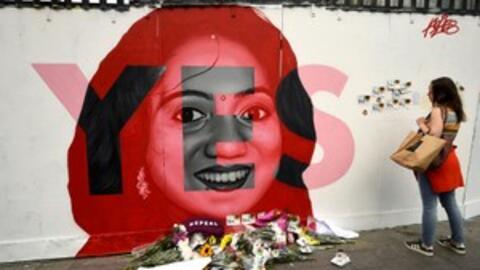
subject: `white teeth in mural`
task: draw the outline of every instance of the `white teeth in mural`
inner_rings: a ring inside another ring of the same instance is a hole
[[[226,183],[231,182],[235,182],[244,178],[248,172],[245,170],[239,170],[237,171],[228,172],[222,173],[202,173],[197,176],[203,180],[204,180],[212,182],[221,182]]]

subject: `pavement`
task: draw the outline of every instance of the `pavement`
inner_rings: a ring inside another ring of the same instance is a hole
[[[463,256],[456,254],[449,250],[438,245],[435,246],[435,253],[434,257],[428,257],[412,252],[404,247],[404,240],[418,239],[420,228],[419,224],[383,229],[364,231],[360,232],[360,238],[356,240],[354,244],[346,244],[327,250],[318,250],[311,256],[312,260],[308,261],[274,266],[274,270],[301,269],[321,269],[326,270],[340,269],[329,262],[340,248],[351,258],[351,263],[341,268],[347,270],[393,270],[398,269],[405,270],[427,270],[431,269],[440,270],[480,270],[480,216],[467,220],[465,224],[465,230],[467,254]],[[92,258],[49,260],[0,264],[0,269],[5,270],[107,270],[120,270],[125,267],[130,259],[127,255]],[[440,222],[437,228],[437,235],[442,236],[449,234],[448,222]]]

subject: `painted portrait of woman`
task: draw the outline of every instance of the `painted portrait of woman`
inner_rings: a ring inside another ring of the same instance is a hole
[[[89,240],[79,252],[78,256],[97,255],[130,251],[133,247],[152,241],[169,231],[172,225],[193,217],[209,217],[224,221],[226,216],[280,209],[299,215],[304,221],[313,211],[302,174],[310,162],[315,142],[312,104],[299,79],[295,55],[284,36],[257,10],[250,7],[222,6],[216,7],[165,8],[156,10],[137,21],[103,60],[90,81],[73,141],[69,150],[69,189],[74,217],[78,225],[89,234]]]

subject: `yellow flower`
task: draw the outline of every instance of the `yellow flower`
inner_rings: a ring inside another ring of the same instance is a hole
[[[311,236],[303,229],[302,229],[301,233],[301,237],[302,237],[306,240],[307,244],[311,246],[315,246],[320,245],[320,241],[317,239]]]
[[[208,242],[211,246],[214,246],[217,242],[217,241],[216,237],[212,235],[212,236],[209,237]]]
[[[228,234],[224,235],[220,243],[220,246],[221,250],[225,249],[226,246],[229,245],[232,240],[232,234]]]
[[[207,243],[205,244],[200,248],[199,252],[200,256],[205,257],[209,257],[213,255],[213,250],[211,246]]]

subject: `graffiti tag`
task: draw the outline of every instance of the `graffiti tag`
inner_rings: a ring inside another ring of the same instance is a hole
[[[438,17],[432,18],[427,27],[423,30],[422,31],[424,35],[424,37],[430,36],[430,38],[432,38],[438,34],[445,33],[443,34],[451,35],[457,33],[460,29],[456,20],[448,18],[448,14],[442,14],[442,15]]]

